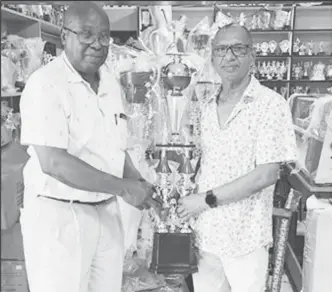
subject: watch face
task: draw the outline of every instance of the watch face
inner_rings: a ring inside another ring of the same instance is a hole
[[[216,205],[216,196],[213,194],[208,194],[206,197],[206,203],[211,207]]]

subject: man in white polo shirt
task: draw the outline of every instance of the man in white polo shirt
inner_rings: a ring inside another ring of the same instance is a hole
[[[110,26],[107,14],[96,4],[88,2],[71,5],[66,12],[61,38],[65,51],[52,62],[37,71],[29,78],[21,98],[22,132],[21,143],[28,146],[31,157],[24,170],[25,195],[21,218],[26,263],[30,292],[120,292],[122,279],[123,251],[123,234],[117,199],[119,197],[132,206],[140,208],[155,204],[152,199],[153,189],[151,185],[141,179],[139,172],[135,169],[126,151],[127,123],[122,103],[120,87],[110,69],[104,63],[107,57],[110,38]]]

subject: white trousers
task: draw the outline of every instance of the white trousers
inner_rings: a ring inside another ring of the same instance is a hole
[[[21,213],[21,222],[26,266],[30,292],[121,292],[124,252],[123,233],[118,204],[116,199],[107,205],[95,206],[62,202],[40,197],[27,203]]]
[[[201,251],[199,256],[198,269],[198,273],[193,274],[194,292],[264,292],[265,288],[268,264],[268,249],[264,247],[259,249],[247,255],[233,258],[222,259],[215,255]]]

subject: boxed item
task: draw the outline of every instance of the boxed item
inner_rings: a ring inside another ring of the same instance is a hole
[[[317,199],[314,195],[307,199],[307,210],[308,208],[307,217],[305,223],[305,240],[303,264],[303,292],[330,292],[332,285],[332,248],[331,250],[332,242],[332,204],[327,200]]]
[[[1,292],[29,292],[28,288],[28,284],[26,272],[25,265],[24,261],[16,260],[18,261],[10,260],[1,260]]]
[[[24,166],[28,160],[29,156],[24,148],[20,145],[14,142],[12,142],[1,147],[1,163],[2,161],[1,170],[1,230],[5,230],[11,228],[18,221],[19,217],[19,211],[23,206],[23,192],[24,190],[23,175],[22,171]]]
[[[332,100],[332,95],[310,95],[296,94],[290,97],[290,102],[293,118],[294,128],[297,135],[297,143],[299,152],[298,167],[303,170],[308,177],[316,184],[332,184]]]

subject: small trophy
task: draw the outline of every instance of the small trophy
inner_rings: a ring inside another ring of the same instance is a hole
[[[276,41],[275,40],[271,40],[268,44],[269,46],[269,50],[272,55],[275,55],[275,51],[276,51],[278,45]]]
[[[287,90],[288,92],[287,87],[281,87],[280,92],[282,96],[286,99],[287,95]]]
[[[254,48],[257,55],[260,55],[261,54],[261,50],[260,43],[256,43],[255,45],[254,43]]]
[[[268,54],[269,48],[269,44],[267,42],[263,42],[260,47],[262,52],[262,56],[267,56]]]
[[[326,67],[326,79],[328,80],[332,80],[332,62],[330,65],[329,63]]]
[[[308,54],[309,56],[313,55],[313,53],[314,43],[312,39],[308,44]]]
[[[271,68],[270,72],[271,71],[272,78],[274,81],[277,77],[277,63],[274,59],[272,62]]]
[[[251,30],[258,30],[259,28],[259,23],[258,25],[259,20],[258,15],[254,14],[252,18],[251,25]]]
[[[303,71],[303,77],[301,78],[305,79],[309,79],[309,74],[310,66],[311,66],[310,62],[306,61],[308,62],[304,62],[304,67],[303,65],[304,71],[303,69],[304,73]]]
[[[293,45],[293,53],[297,55],[299,54],[300,46],[301,41],[299,40],[301,39],[297,38]]]
[[[319,50],[318,55],[323,56],[326,54],[324,50],[324,43],[322,40],[319,44]]]
[[[303,70],[301,65],[299,64],[301,63],[299,63],[295,65],[294,70],[294,76],[295,80],[300,80],[302,75]]]
[[[301,43],[299,47],[299,55],[302,56],[306,55],[306,47],[304,43]]]
[[[246,17],[244,13],[242,11],[239,16],[239,17],[238,21],[241,26],[245,26]]]
[[[324,81],[325,79],[325,64],[320,61],[321,62],[319,62],[313,66],[313,68],[311,72],[311,76],[310,80],[315,81]]]
[[[282,55],[287,55],[289,54],[290,44],[289,40],[286,39],[282,41],[279,44],[279,45],[281,52]]]
[[[261,79],[265,80],[266,78],[266,71],[267,73],[266,69],[266,65],[265,61],[258,67],[258,71],[260,75]]]
[[[272,66],[271,61],[268,61],[268,62],[266,66],[266,76],[267,80],[272,80],[273,78],[273,72],[274,74]]]

